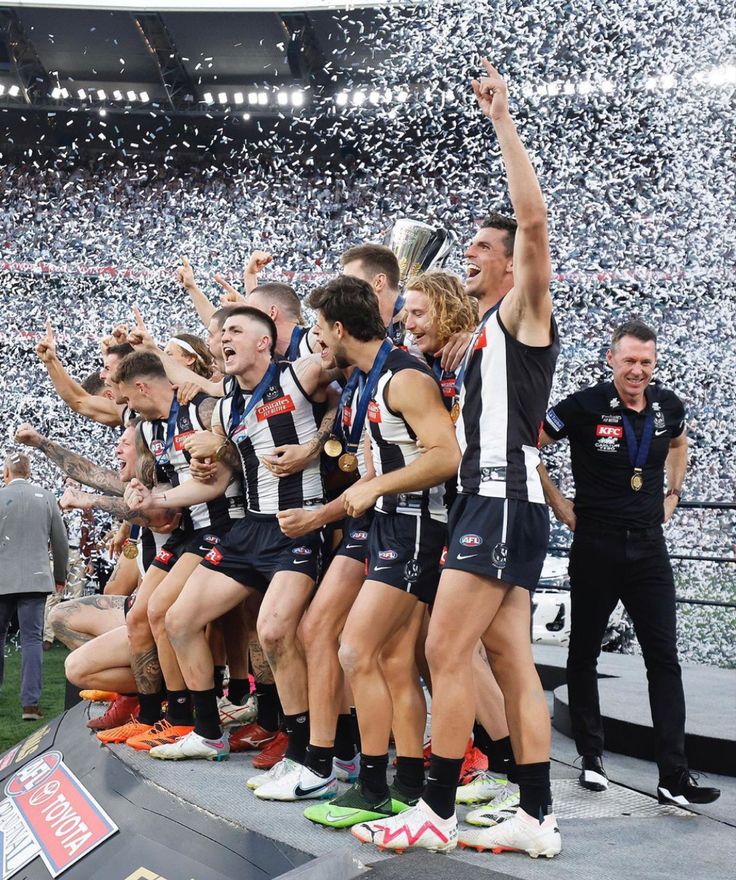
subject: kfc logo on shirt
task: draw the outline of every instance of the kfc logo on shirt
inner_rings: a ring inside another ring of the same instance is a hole
[[[601,438],[608,438],[621,439],[623,436],[623,430],[622,426],[607,424],[598,424],[596,427],[596,437]]]

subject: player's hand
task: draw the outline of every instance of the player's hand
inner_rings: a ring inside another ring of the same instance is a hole
[[[182,265],[176,269],[176,276],[177,280],[186,291],[188,291],[196,288],[197,286],[194,276],[193,270],[187,256],[182,256],[181,259]]]
[[[50,319],[47,318],[46,325],[46,333],[39,342],[36,347],[36,353],[40,360],[46,365],[56,358],[56,347],[53,330]]]
[[[181,522],[182,516],[181,512],[170,509],[162,509],[155,512],[151,512],[148,516],[149,527],[161,534],[170,534],[178,528]]]
[[[127,341],[136,348],[151,349],[158,350],[155,341],[146,327],[143,317],[138,307],[134,305],[133,312],[135,323],[134,328],[130,331]]]
[[[292,444],[274,448],[270,454],[261,457],[262,463],[276,476],[280,478],[303,471],[315,455],[309,443],[304,445]]]
[[[319,528],[319,523],[314,516],[314,512],[301,508],[282,511],[277,514],[279,526],[283,534],[290,538],[295,539]]]
[[[111,538],[109,544],[110,557],[114,558],[119,556],[125,543],[128,539],[130,534],[130,524],[127,522],[122,522]]]
[[[570,499],[564,498],[553,507],[553,512],[557,520],[567,526],[571,531],[575,532],[576,522],[576,518],[573,503]]]
[[[196,458],[192,458],[189,464],[190,473],[193,479],[202,483],[210,483],[215,477],[217,473],[217,463],[208,458],[201,460]]]
[[[153,502],[152,491],[136,478],[133,478],[126,488],[124,494],[124,500],[127,507],[133,511],[140,510],[144,510],[151,507]]]
[[[183,439],[183,445],[185,449],[192,457],[200,462],[210,459],[214,459],[215,454],[225,441],[226,438],[211,431],[199,431]]]
[[[189,381],[180,384],[174,387],[176,392],[177,399],[180,405],[184,406],[189,404],[197,394],[201,392],[202,388],[194,381]]]
[[[487,58],[483,58],[482,62],[487,75],[471,81],[472,88],[479,106],[484,115],[493,121],[497,121],[509,114],[508,95],[508,89],[505,82],[496,69],[492,66]]]
[[[15,433],[15,442],[32,447],[39,447],[44,438],[39,432],[28,423],[21,424]]]
[[[375,480],[368,479],[359,481],[345,491],[342,496],[343,502],[347,515],[354,517],[358,517],[367,511],[373,508],[380,494],[374,486]]]
[[[245,304],[247,299],[235,288],[220,274],[216,274],[214,277],[215,282],[220,285],[224,292],[220,295],[220,305],[225,306],[235,304]]]
[[[79,508],[85,509],[89,506],[86,503],[88,500],[83,493],[71,487],[67,486],[64,491],[59,501],[59,505],[62,511],[67,511]]]
[[[110,347],[122,344],[127,341],[130,330],[127,324],[122,323],[115,326],[109,335],[103,337],[100,341],[100,346],[103,356],[106,355]]]
[[[469,331],[458,331],[452,335],[443,348],[433,354],[436,357],[441,357],[441,368],[448,373],[455,372],[462,362],[473,334]]]
[[[679,500],[676,495],[670,495],[664,499],[664,512],[663,523],[668,523],[678,504]]]
[[[272,262],[273,258],[269,253],[261,250],[255,250],[251,255],[244,269],[243,276],[247,289],[247,279],[255,277],[261,272]]]

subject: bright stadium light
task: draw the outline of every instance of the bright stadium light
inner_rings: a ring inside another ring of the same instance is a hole
[[[578,94],[584,96],[589,94],[592,90],[592,84],[588,81],[582,81],[577,84],[577,90]]]
[[[98,90],[97,91],[97,96],[100,101],[103,101],[107,99],[107,95],[105,91],[101,89],[100,89]]]
[[[401,103],[406,102],[409,96],[407,91],[405,89],[401,89],[396,95],[396,100]]]
[[[546,86],[547,94],[552,97],[557,96],[560,92],[560,85],[557,81],[547,82]]]
[[[79,100],[83,100],[87,97],[85,90],[80,88],[77,92],[77,97],[78,95]]]
[[[123,99],[123,95],[121,91],[119,90],[114,90],[113,92],[113,96],[114,100],[118,101],[122,101]]]
[[[286,106],[288,103],[288,97],[287,92],[281,91],[277,93],[277,102],[279,106]]]
[[[305,102],[305,95],[303,91],[299,89],[297,89],[291,92],[291,102],[292,106],[297,107],[302,107]]]
[[[563,93],[566,95],[573,95],[575,92],[575,87],[574,83],[570,82],[566,82],[563,86]]]
[[[251,117],[250,113],[246,112],[243,112],[242,117],[245,121],[249,120]]]
[[[2,84],[0,84],[0,95],[3,95],[5,92],[5,86]]]
[[[102,118],[103,117],[107,115],[107,110],[106,112],[105,108],[100,108],[99,110],[99,114]]]
[[[16,97],[18,96],[20,92],[20,88],[16,85],[12,85],[8,90],[8,92],[11,96]]]
[[[217,98],[218,96],[218,102],[223,105],[228,103],[227,93],[223,92],[219,92]]]
[[[602,80],[600,84],[600,90],[605,94],[609,94],[613,93],[614,89],[614,84],[609,80]]]
[[[261,106],[266,106],[268,103],[268,96],[267,92],[258,92],[258,104]]]
[[[68,91],[64,86],[61,90],[61,97],[65,100],[69,98],[69,93]]]
[[[203,94],[203,100],[208,106],[214,103],[213,95],[209,92],[207,92]]]
[[[139,98],[141,102],[147,102],[150,100],[149,95],[146,91],[141,91],[139,95]]]
[[[248,104],[253,105],[257,104],[258,100],[258,96],[256,92],[249,92],[247,98],[248,96]]]
[[[131,90],[129,90],[126,94],[127,99],[129,102],[133,102],[137,100],[137,95],[135,91]]]
[[[346,106],[348,101],[348,95],[346,92],[342,92],[335,95],[334,99],[337,106],[342,107]]]
[[[244,97],[243,92],[235,92],[233,96],[234,103],[237,105],[242,105],[244,102]]]
[[[721,86],[736,83],[736,65],[722,65],[722,66],[710,69],[705,75],[708,83],[713,86]]]
[[[390,103],[392,99],[392,93],[391,89],[386,89],[383,95],[383,99],[386,104]]]
[[[657,77],[649,76],[645,81],[645,89],[649,91],[656,90],[657,86]]]
[[[51,95],[52,99],[56,100],[60,98],[61,94],[61,88],[57,86],[52,90]],[[4,88],[3,86],[3,90],[4,92]]]
[[[361,106],[365,103],[366,97],[365,92],[358,90],[353,93],[352,101],[355,106]]]
[[[381,97],[380,93],[376,90],[372,90],[369,94],[369,99],[370,103],[374,105],[378,105],[381,101]]]

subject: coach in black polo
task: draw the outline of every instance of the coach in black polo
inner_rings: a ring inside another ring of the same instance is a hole
[[[616,328],[606,357],[614,378],[574,393],[548,410],[540,439],[541,446],[568,436],[575,489],[575,502],[566,499],[543,472],[544,493],[557,518],[575,532],[570,555],[571,627],[567,674],[571,721],[576,745],[584,761],[579,782],[592,791],[603,791],[609,783],[602,762],[603,740],[596,671],[604,630],[617,601],[621,599],[633,622],[646,664],[659,777],[658,795],[660,803],[708,803],[720,797],[719,789],[699,788],[689,773],[685,752],[685,702],[677,653],[674,581],[662,530],[678,503],[687,465],[687,446],[684,405],[673,392],[651,381],[656,362],[656,333],[645,324],[635,319]]]

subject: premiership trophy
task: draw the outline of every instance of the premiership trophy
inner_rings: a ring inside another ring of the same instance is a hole
[[[433,227],[423,222],[407,218],[403,218],[396,221],[384,237],[384,244],[392,250],[398,259],[400,270],[400,278],[402,286],[409,277],[432,268],[442,266],[457,240],[453,233],[443,229]]]

